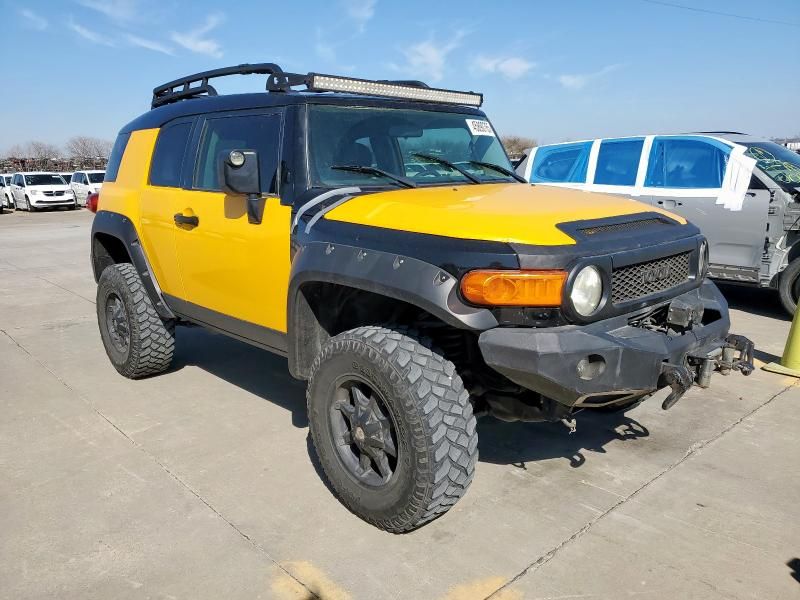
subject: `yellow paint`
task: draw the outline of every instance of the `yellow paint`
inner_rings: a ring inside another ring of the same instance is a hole
[[[334,209],[326,215],[328,219],[378,227],[458,238],[546,245],[575,244],[574,240],[555,226],[560,223],[648,212],[659,212],[685,223],[681,217],[628,198],[553,187],[515,184],[488,184],[447,187],[432,187],[384,192],[359,196]]]
[[[308,600],[312,598],[318,598],[322,600],[351,600],[351,595],[345,590],[334,582],[322,571],[307,561],[285,561],[274,567],[271,577],[271,590],[274,596],[280,600]],[[309,592],[315,595],[310,596]]]
[[[194,214],[199,218],[200,225],[192,229],[175,227],[176,249],[185,298],[195,304],[253,323],[283,332],[287,331],[286,303],[290,268],[290,230],[291,208],[280,204],[279,198],[271,197],[266,200],[262,222],[254,225],[248,222],[246,200],[244,196],[228,196],[220,192],[173,190],[172,205],[173,213]]]
[[[478,579],[455,587],[450,590],[443,600],[483,600],[491,596],[492,600],[521,600],[522,596],[520,592],[510,589],[505,589],[498,591],[508,580],[498,576]]]
[[[245,196],[228,196],[220,192],[191,191],[148,185],[150,161],[159,129],[133,131],[128,142],[116,181],[106,183],[101,193],[100,209],[120,213],[131,219],[138,232],[157,282],[163,291],[209,309],[283,332],[286,332],[286,302],[290,266],[289,245],[291,207],[281,205],[278,198],[267,198],[262,223],[257,225],[248,223]],[[179,228],[174,224],[174,214],[181,213],[198,215],[201,225],[195,229]]]

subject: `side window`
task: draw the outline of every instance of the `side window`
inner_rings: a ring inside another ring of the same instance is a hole
[[[201,139],[194,179],[194,188],[199,189],[217,191],[221,190],[218,169],[219,157],[234,149],[256,150],[259,156],[262,193],[278,193],[277,175],[280,156],[280,138],[281,118],[279,114],[220,117],[207,120]]]
[[[588,160],[592,142],[576,143],[545,147],[539,147],[536,153],[532,167],[530,179],[530,183],[545,182],[585,183],[588,164]]]
[[[183,162],[191,131],[191,122],[183,122],[163,127],[159,133],[156,143],[150,169],[149,181],[152,186],[181,187],[181,173]]]
[[[645,138],[629,138],[627,139],[617,139],[605,140],[601,142],[598,156],[594,181],[594,184],[629,186],[635,185],[642,150]]]
[[[112,182],[116,180],[124,152],[130,137],[130,133],[122,133],[117,136],[114,145],[110,154],[106,170],[106,174],[105,181]]]
[[[730,149],[720,142],[703,138],[657,137],[653,141],[645,183],[646,187],[673,188],[721,188]]]

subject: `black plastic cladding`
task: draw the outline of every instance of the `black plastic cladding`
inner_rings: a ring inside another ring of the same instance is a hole
[[[160,289],[152,273],[135,228],[128,218],[118,213],[102,210],[97,212],[93,220],[91,235],[91,256],[95,279],[99,280],[101,274],[98,268],[98,258],[95,254],[95,237],[99,234],[105,234],[122,242],[134,266],[139,274],[146,291],[159,315],[164,318],[171,318],[175,316],[165,302]]]

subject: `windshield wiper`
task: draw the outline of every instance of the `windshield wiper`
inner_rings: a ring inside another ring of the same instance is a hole
[[[407,188],[414,188],[418,186],[412,181],[404,177],[393,174],[377,167],[356,165],[334,165],[330,167],[332,170],[336,170],[368,174],[379,176],[389,179]]]
[[[420,158],[441,164],[461,174],[474,184],[479,184],[482,182],[478,178],[470,174],[470,173],[447,160],[438,156],[424,153],[413,152],[412,155]]]
[[[517,181],[523,183],[528,183],[525,179],[513,171],[506,168],[500,165],[492,163],[474,160],[470,160],[469,163],[475,165],[485,168],[491,169],[504,175],[511,177]]]

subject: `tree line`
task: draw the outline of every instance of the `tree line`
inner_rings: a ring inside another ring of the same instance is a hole
[[[74,136],[67,141],[63,148],[51,143],[36,140],[14,145],[4,153],[2,164],[6,167],[29,170],[68,170],[72,168],[95,168],[104,166],[113,146],[113,142],[109,140],[87,136]]]

